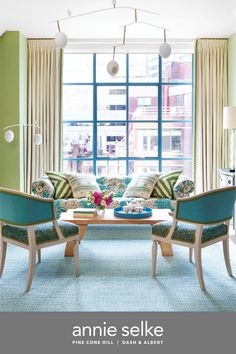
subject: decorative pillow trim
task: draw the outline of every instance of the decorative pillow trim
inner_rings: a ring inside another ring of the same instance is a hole
[[[55,188],[55,199],[57,199],[68,198],[72,196],[72,190],[68,180],[64,174],[59,172],[56,172],[46,171],[47,176],[49,177],[51,181]]]

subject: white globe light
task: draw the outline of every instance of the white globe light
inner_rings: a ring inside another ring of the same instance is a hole
[[[4,137],[5,141],[9,143],[13,141],[14,139],[14,135],[13,131],[9,130],[8,130],[4,133]]]
[[[57,48],[61,48],[61,49],[65,47],[67,45],[68,39],[65,33],[62,32],[58,32],[55,36],[55,43]]]
[[[42,143],[42,135],[40,134],[35,134],[33,138],[34,144],[37,145],[41,145]]]
[[[107,65],[107,71],[111,76],[115,76],[118,73],[119,69],[119,65],[115,60],[111,60]]]
[[[160,56],[163,58],[168,58],[170,56],[171,52],[171,46],[166,42],[165,42],[161,44],[159,50]]]

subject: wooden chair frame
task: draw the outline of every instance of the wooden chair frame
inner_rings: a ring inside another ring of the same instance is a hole
[[[193,252],[194,249],[196,272],[200,287],[203,290],[205,290],[205,285],[203,276],[201,250],[206,247],[216,243],[222,241],[224,258],[228,274],[231,278],[233,276],[230,262],[229,249],[229,232],[230,222],[232,215],[227,219],[216,222],[203,223],[199,223],[195,221],[184,220],[182,216],[180,220],[178,217],[178,212],[179,204],[186,201],[193,201],[200,198],[215,192],[213,191],[204,193],[191,197],[181,199],[177,200],[176,205],[176,211],[173,216],[173,223],[166,237],[164,237],[152,234],[151,238],[152,240],[152,277],[156,276],[156,270],[157,254],[158,242],[180,245],[189,248],[189,262],[192,262]],[[178,221],[179,221],[196,225],[195,235],[195,239],[194,243],[193,243],[172,239],[175,229],[177,225]],[[210,225],[217,225],[224,223],[227,227],[227,233],[223,235],[209,241],[202,243],[203,226]],[[226,190],[235,189],[235,187],[229,187],[220,189],[223,191]],[[218,193],[220,190],[217,190]]]
[[[44,248],[68,242],[74,243],[73,249],[74,253],[74,271],[77,278],[79,275],[79,234],[74,235],[70,237],[64,237],[61,231],[55,216],[54,207],[54,200],[50,198],[46,199],[25,194],[27,193],[18,192],[7,189],[0,188],[0,192],[2,191],[8,193],[36,200],[45,203],[51,203],[53,211],[51,219],[43,222],[35,222],[32,224],[24,225],[27,228],[28,244],[23,243],[4,236],[2,234],[2,228],[4,225],[21,226],[23,224],[18,224],[10,222],[4,221],[0,221],[0,276],[1,278],[4,268],[8,243],[15,245],[28,250],[29,252],[29,260],[28,275],[25,288],[25,292],[28,292],[30,290],[33,278],[35,266],[36,258],[36,252],[38,257],[38,263],[41,263],[41,249]],[[45,224],[52,221],[59,239],[39,244],[36,243],[35,225]]]

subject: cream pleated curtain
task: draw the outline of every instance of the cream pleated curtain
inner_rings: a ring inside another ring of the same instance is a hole
[[[229,144],[228,131],[223,129],[223,107],[227,105],[227,40],[222,39],[200,39],[196,41],[195,60],[195,170],[196,192],[208,191],[218,187],[218,172],[219,168],[228,166],[229,160]]]
[[[61,74],[61,52],[55,48],[54,40],[28,40],[28,123],[33,124],[36,122],[41,129],[40,130],[43,139],[42,144],[38,146],[33,143],[33,135],[38,131],[33,128],[27,128],[26,161],[26,191],[30,192],[32,182],[45,174],[45,170],[59,170],[60,148],[60,133],[61,123],[60,114]]]

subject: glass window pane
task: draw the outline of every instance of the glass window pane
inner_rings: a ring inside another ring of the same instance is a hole
[[[105,161],[97,161],[97,165],[96,169],[97,169],[96,175],[99,176],[125,176],[126,174],[126,163],[124,160],[120,160],[112,161],[107,160]]]
[[[115,60],[119,65],[119,69],[118,73],[114,76],[109,75],[107,71],[107,64],[111,61],[113,57],[113,53],[111,51],[111,54],[97,54],[96,57],[96,78],[97,82],[125,82],[126,80],[126,55],[124,54],[116,54],[115,56]]]
[[[65,53],[63,57],[63,79],[64,83],[73,83],[78,82],[76,83],[87,82],[92,82],[93,80],[93,55],[91,54],[70,54]]]
[[[126,54],[115,54],[115,59],[119,64],[119,73],[112,78],[107,72],[107,64],[112,58],[112,49],[110,54],[96,54],[96,78],[98,85],[93,86],[93,54],[64,54],[63,80],[64,82],[63,89],[63,158],[68,159],[63,161],[64,170],[69,171],[88,173],[93,173],[93,135],[95,120],[93,109],[94,96],[93,98],[94,86],[97,91],[97,128],[97,150],[95,155],[99,158],[125,158],[129,156],[128,171],[126,171],[127,164],[125,160],[97,160],[97,175],[111,175],[117,174],[122,175],[136,173],[144,173],[155,172],[159,170],[158,152],[158,91],[159,71],[159,56],[155,54],[129,54],[129,82],[134,83],[128,87],[128,104],[129,108],[128,117],[129,121],[128,128],[126,124],[127,112],[126,99],[127,89],[125,84],[126,80]],[[162,59],[162,78],[164,83],[162,87],[162,131],[159,132],[162,136],[162,157],[169,160],[162,160],[163,171],[179,168],[183,168],[186,175],[192,176],[192,160],[181,160],[192,157],[192,122],[186,122],[187,120],[192,121],[192,54],[172,54],[170,58]],[[103,86],[98,83],[108,83]],[[114,86],[113,83],[120,83]],[[149,158],[156,158],[150,161]]]
[[[192,177],[192,160],[163,160],[162,163],[162,172],[167,172],[179,169],[182,169],[183,171],[183,175],[190,177]]]
[[[97,130],[97,156],[102,157],[126,157],[126,127],[125,123],[104,123],[98,125]]]
[[[93,87],[84,85],[82,86],[71,86],[63,85],[63,120],[93,120]]]
[[[129,123],[129,157],[158,157],[158,135],[157,130],[158,128],[157,123]]]
[[[75,173],[92,174],[93,172],[93,162],[91,161],[77,160],[63,160],[63,172],[68,173]]]
[[[157,160],[147,160],[143,161],[137,160],[130,160],[129,163],[129,169],[128,174],[130,175],[134,174],[151,173],[155,173],[159,171],[159,161]]]
[[[162,120],[172,120],[176,119],[181,120],[192,120],[192,85],[164,85],[162,88]]]
[[[162,60],[162,78],[163,82],[191,82],[192,80],[192,54],[172,54],[169,58],[165,59]]]
[[[158,55],[154,54],[130,54],[129,57],[129,82],[157,82],[159,78],[159,66],[158,64],[159,60]]]
[[[158,94],[157,87],[147,86],[131,86],[129,89],[129,119],[134,120],[157,120],[158,116]]]
[[[192,157],[192,124],[190,123],[181,122],[177,123],[162,123],[162,156],[166,158],[167,157]]]
[[[98,87],[97,92],[97,120],[126,120],[126,90],[125,86],[111,86],[107,87]]]
[[[81,124],[76,122],[74,123],[63,123],[63,158],[89,158],[93,156],[93,129],[92,124]]]

